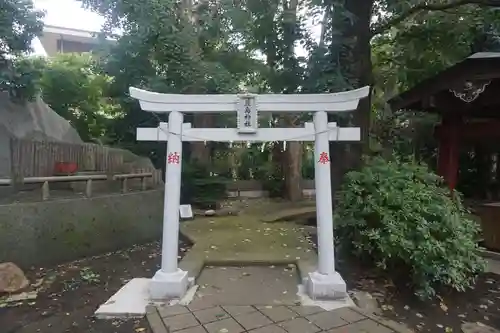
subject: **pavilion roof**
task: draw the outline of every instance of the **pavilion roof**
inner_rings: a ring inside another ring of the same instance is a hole
[[[483,109],[486,109],[494,104],[500,105],[500,52],[479,52],[472,55],[460,62],[421,82],[414,87],[392,98],[388,102],[392,110],[423,111],[437,113],[443,113],[448,111],[470,113],[475,115]],[[468,82],[472,82],[477,83],[478,88],[485,84],[485,96],[480,95],[475,99],[471,101],[465,101],[458,96],[455,92],[464,92],[464,85]]]

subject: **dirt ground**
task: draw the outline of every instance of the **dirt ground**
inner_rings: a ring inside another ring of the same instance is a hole
[[[94,311],[129,280],[135,277],[151,277],[158,268],[160,261],[160,246],[158,241],[124,250],[81,260],[51,268],[35,269],[25,272],[30,281],[40,290],[36,299],[26,300],[14,306],[10,303],[0,301],[0,333],[60,333],[64,332],[79,333],[151,333],[145,319],[124,321],[118,320],[94,320],[93,315]],[[189,250],[190,245],[186,240],[181,238],[179,253],[180,258]]]
[[[462,293],[455,292],[441,293],[438,298],[432,301],[421,302],[413,294],[409,288],[401,284],[395,285],[390,279],[382,277],[358,266],[351,261],[348,268],[346,263],[338,268],[348,285],[348,290],[360,290],[368,292],[379,301],[382,309],[382,315],[387,318],[402,323],[418,332],[430,332],[434,333],[443,332],[461,332],[461,325],[465,322],[479,322],[483,324],[500,330],[500,276],[490,273],[480,275],[474,288]]]
[[[360,264],[353,258],[343,258],[337,265],[337,269],[345,280],[349,291],[359,290],[368,292],[377,300],[381,307],[383,316],[403,324],[417,332],[445,333],[462,332],[461,325],[466,322],[480,323],[500,330],[500,274],[486,273],[479,276],[473,288],[461,293],[457,292],[442,292],[435,300],[422,302],[412,292],[408,285],[400,282],[394,283],[388,276]],[[311,234],[308,238],[316,249],[316,235]]]
[[[132,277],[151,277],[160,263],[160,248],[157,242],[101,256],[90,258],[53,268],[36,269],[26,272],[30,279],[40,290],[36,299],[26,301],[16,307],[7,307],[0,299],[0,333],[61,333],[65,332],[78,333],[151,333],[145,320],[115,321],[94,321],[93,312]],[[337,267],[348,284],[348,290],[365,290],[379,300],[384,316],[404,324],[418,332],[442,333],[461,332],[460,326],[464,322],[479,322],[500,330],[500,275],[484,274],[480,276],[474,288],[464,293],[441,293],[441,298],[430,302],[420,302],[404,284],[395,285],[389,278],[357,264],[352,260],[344,260]],[[217,223],[207,224],[198,239],[209,243],[197,245],[207,245],[214,255],[224,248],[234,251],[235,231],[247,236],[238,238],[241,244],[236,244],[239,250],[248,249],[248,236],[251,231],[258,240],[265,239],[264,235],[277,228],[276,235],[280,237],[280,244],[290,248],[296,249],[314,241],[316,237],[309,237],[299,244],[288,245],[287,241],[297,241],[294,230],[297,226],[258,223],[248,230],[236,223],[230,223],[236,231],[227,229],[229,224],[222,218]],[[283,251],[279,252],[270,241],[262,241],[260,245],[262,253],[289,253]],[[212,244],[216,239],[213,234],[225,232],[233,237],[226,237],[216,246]],[[179,250],[179,256],[183,256],[191,246],[184,239]],[[264,210],[263,204],[259,204],[255,210]],[[191,224],[187,223],[182,227],[187,230]],[[190,255],[196,252],[194,247]]]

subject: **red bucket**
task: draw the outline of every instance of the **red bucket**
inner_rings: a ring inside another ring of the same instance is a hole
[[[70,175],[76,173],[78,169],[77,163],[73,162],[56,162],[55,165],[54,170],[55,174],[59,174]]]

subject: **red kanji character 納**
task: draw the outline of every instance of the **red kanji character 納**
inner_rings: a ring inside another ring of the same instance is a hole
[[[170,153],[167,160],[168,164],[179,164],[180,162],[180,157],[178,153],[176,152],[172,153]]]
[[[326,163],[330,162],[328,154],[326,152],[322,152],[320,155],[319,160],[318,162],[322,164],[326,164]]]

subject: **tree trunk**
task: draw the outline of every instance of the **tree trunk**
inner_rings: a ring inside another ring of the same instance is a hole
[[[271,153],[272,157],[272,163],[274,168],[273,173],[274,171],[273,176],[278,177],[284,176],[283,175],[284,157],[284,153],[282,148],[283,144],[283,142],[274,142]]]
[[[349,17],[340,20],[331,18],[330,23],[334,31],[343,38],[341,50],[333,49],[331,53],[339,56],[340,70],[353,89],[372,84],[373,78],[372,73],[371,50],[370,42],[371,38],[370,24],[374,0],[356,0],[342,1],[334,0],[349,13]],[[369,152],[369,143],[371,104],[370,97],[362,100],[354,114],[353,121],[354,125],[361,128],[361,143],[354,143],[349,145],[348,150],[344,144],[330,142],[330,148],[332,177],[331,182],[333,199],[341,183],[343,176],[347,170],[360,167],[363,152]],[[338,48],[338,45],[332,45],[331,48]],[[337,61],[333,57],[331,61]],[[349,163],[344,167],[342,165]]]
[[[285,195],[287,199],[293,202],[301,201],[303,195],[302,190],[302,144],[299,142],[287,142],[286,153],[285,159],[287,162],[287,166],[284,171],[285,171]]]
[[[291,0],[289,1],[283,0],[283,36],[285,44],[284,65],[284,72],[286,77],[288,77],[284,92],[293,93],[298,89],[297,82],[294,76],[297,72],[298,64],[294,52],[294,46],[297,39],[297,14],[298,0]],[[286,164],[283,169],[285,181],[285,197],[291,201],[296,202],[302,199],[302,142],[286,142],[285,158]],[[296,116],[288,115],[283,118],[285,126],[296,127],[298,120]]]
[[[302,143],[294,141],[286,142],[286,149],[284,152],[284,158],[285,164],[283,169],[285,182],[285,198],[293,202],[296,202],[301,200],[303,196],[302,189]],[[286,116],[284,119],[285,126],[295,127],[295,122],[292,116]]]
[[[211,161],[210,151],[211,143],[209,142],[193,142],[191,152],[191,160],[201,164],[205,166],[209,166]],[[194,128],[209,128],[214,127],[215,119],[215,115],[205,114],[194,114]]]
[[[373,80],[371,54],[371,47],[370,43],[371,37],[370,25],[372,14],[373,0],[350,0],[345,2],[345,9],[355,17],[343,26],[346,28],[341,34],[351,41],[348,45],[347,52],[342,52],[340,62],[342,67],[349,70],[346,71],[347,77],[354,89],[373,84]],[[371,96],[362,100],[354,114],[354,125],[361,128],[361,144],[352,144],[351,148],[353,165],[351,167],[356,168],[360,166],[362,154],[368,152],[370,143],[371,107]]]
[[[196,161],[201,164],[207,166],[210,164],[210,146],[208,142],[193,142],[191,147],[191,160]],[[196,15],[195,5],[192,0],[182,0],[181,5],[182,15],[184,15],[186,20],[185,29],[194,31],[197,36],[197,30],[198,19]],[[208,128],[213,127],[214,121],[214,116],[206,114],[194,114],[193,119],[194,127],[203,128]],[[201,54],[200,47],[197,42],[193,41],[190,50],[190,56],[201,61]],[[200,80],[199,82],[194,82],[191,89],[189,89],[188,93],[199,93],[200,87],[204,85],[200,78],[192,78],[195,80]],[[207,2],[207,0],[203,0],[197,4],[201,5]]]

